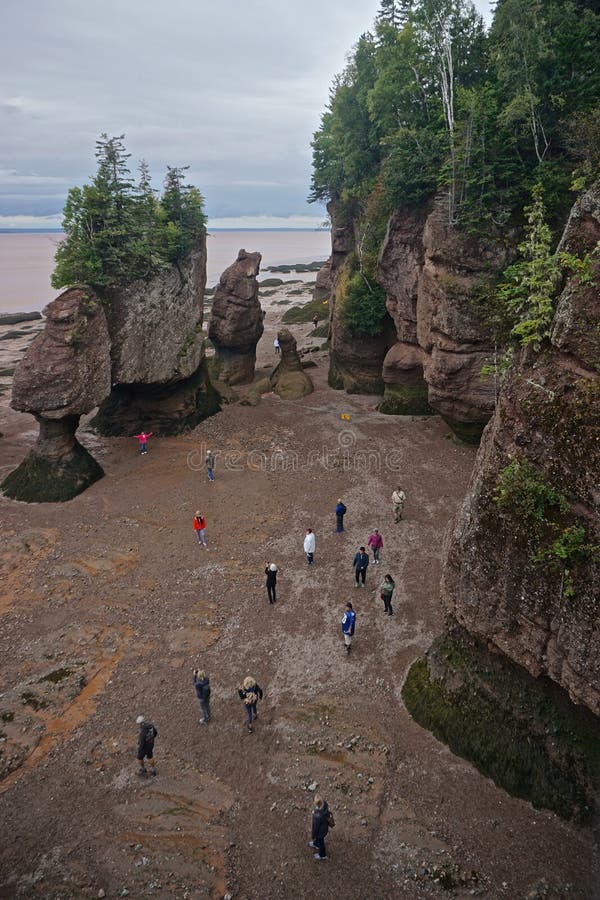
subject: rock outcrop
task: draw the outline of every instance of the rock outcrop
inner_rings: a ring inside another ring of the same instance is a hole
[[[550,346],[543,353],[523,350],[504,382],[494,416],[484,434],[468,493],[448,541],[441,599],[448,613],[451,650],[433,646],[428,658],[425,691],[445,692],[445,703],[454,703],[453,725],[443,724],[441,710],[420,710],[440,734],[468,729],[468,695],[476,706],[495,698],[486,716],[501,708],[504,719],[523,724],[525,707],[511,699],[511,684],[530,698],[536,694],[535,733],[522,752],[515,745],[510,778],[519,780],[531,765],[532,747],[537,747],[547,775],[562,785],[554,790],[546,782],[532,798],[541,804],[582,816],[600,800],[600,764],[597,753],[600,737],[600,376],[598,366],[600,356],[600,261],[594,255],[589,279],[572,277],[565,286],[558,303]],[[600,241],[600,185],[585,194],[572,213],[561,246],[582,256]],[[485,768],[486,750],[476,741],[462,750]],[[498,666],[511,673],[500,691]],[[587,710],[574,710],[567,697]],[[494,776],[504,784],[499,768]]]
[[[64,292],[45,308],[46,323],[44,331],[33,340],[14,376],[11,405],[15,409],[33,414],[40,425],[39,436],[35,447],[17,469],[6,478],[2,485],[3,492],[11,498],[33,502],[56,502],[71,499],[103,475],[102,469],[89,453],[77,441],[75,435],[81,416],[93,410],[110,392],[111,379],[110,342],[106,318],[101,302],[90,289],[74,288]]]
[[[236,261],[223,272],[214,296],[208,334],[215,348],[214,370],[217,378],[229,385],[251,383],[254,377],[256,357],[256,346],[263,332],[263,313],[258,296],[259,287],[257,277],[260,267],[261,253],[249,253],[241,249]]]
[[[301,359],[297,349],[296,340],[288,329],[281,329],[277,335],[281,350],[281,360],[270,378],[271,389],[283,399],[291,400],[298,399],[313,392],[314,388],[312,381],[303,369]]]
[[[325,301],[330,299],[332,290],[332,260],[331,256],[324,265],[319,270],[317,274],[313,294],[313,299],[317,301]]]
[[[384,358],[382,372],[385,387],[383,400],[378,408],[383,413],[425,415],[433,412],[428,401],[428,386],[423,375],[425,352],[419,345],[417,337],[417,306],[419,282],[424,262],[423,231],[429,208],[424,208],[415,212],[405,210],[396,212],[390,219],[378,261],[377,274],[378,282],[386,290],[386,307],[395,327],[397,339]]]
[[[140,280],[105,292],[102,298],[106,309],[111,340],[112,370],[112,391],[94,419],[94,425],[101,433],[109,435],[131,435],[144,428],[157,434],[168,435],[188,430],[219,409],[218,396],[211,384],[205,359],[202,329],[204,292],[206,277],[206,239],[203,235],[189,257],[149,280]]]

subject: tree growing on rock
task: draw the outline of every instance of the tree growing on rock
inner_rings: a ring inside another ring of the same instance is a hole
[[[66,235],[55,255],[56,265],[51,284],[56,288],[83,282],[100,289],[130,282],[139,278],[148,278],[188,255],[205,227],[206,219],[203,210],[203,197],[194,186],[186,184],[184,174],[187,167],[168,167],[162,197],[158,199],[152,186],[148,166],[144,160],[140,165],[140,180],[136,186],[131,177],[123,134],[112,138],[103,132],[96,145],[97,173],[89,184],[69,190],[63,213],[63,229]]]

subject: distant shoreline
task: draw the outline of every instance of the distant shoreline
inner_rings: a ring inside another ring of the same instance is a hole
[[[317,232],[328,233],[331,229],[323,228],[308,228],[304,227],[300,228],[288,227],[272,228],[226,227],[216,227],[212,228],[208,227],[207,231],[209,235],[214,232],[283,232],[287,233],[298,232]],[[0,234],[54,234],[61,235],[65,233],[62,230],[53,228],[47,229],[20,229],[0,228]]]

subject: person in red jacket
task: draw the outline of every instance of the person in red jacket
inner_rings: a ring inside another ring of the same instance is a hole
[[[145,455],[147,452],[147,441],[149,437],[154,433],[147,433],[143,431],[133,437],[139,440],[140,455]]]
[[[206,549],[208,549],[205,533],[206,525],[206,518],[197,510],[193,520],[193,527],[197,537],[198,543]]]

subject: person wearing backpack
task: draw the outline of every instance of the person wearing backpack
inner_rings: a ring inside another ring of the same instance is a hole
[[[312,815],[311,830],[312,838],[308,846],[318,851],[314,855],[314,859],[319,861],[327,859],[325,843],[325,838],[328,834],[329,828],[335,824],[327,803],[321,796],[317,794],[314,799],[314,806]]]
[[[208,724],[211,718],[210,703],[210,697],[211,691],[209,678],[203,670],[195,669],[193,673],[193,682],[200,707],[202,716],[200,720],[200,724]]]
[[[337,504],[335,509],[336,521],[336,533],[341,533],[344,531],[343,520],[344,516],[348,510],[341,499],[338,499]]]
[[[258,718],[257,707],[257,702],[263,698],[263,691],[254,678],[249,676],[244,679],[242,686],[238,691],[238,695],[245,705],[248,722],[247,725],[249,734],[253,733],[253,729],[252,724],[254,719]]]
[[[146,775],[145,759],[147,758],[150,766],[150,775],[156,776],[156,769],[153,755],[154,741],[158,733],[157,728],[150,722],[146,722],[144,715],[137,716],[136,722],[139,726],[138,742],[137,747],[138,774],[142,776]]]

